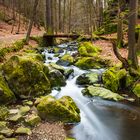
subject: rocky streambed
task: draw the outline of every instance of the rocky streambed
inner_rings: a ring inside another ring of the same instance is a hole
[[[136,100],[126,94],[118,94],[119,91],[130,86],[135,81],[132,77],[126,70],[119,67],[114,67],[110,68],[110,61],[98,57],[98,55],[101,51],[98,46],[95,46],[88,42],[84,42],[79,45],[76,41],[55,46],[52,46],[45,49],[41,55],[34,50],[27,52],[21,56],[14,56],[12,57],[0,67],[1,71],[0,76],[1,79],[0,84],[0,102],[1,104],[0,109],[1,113],[0,118],[0,139],[14,138],[15,139],[39,139],[51,139],[55,140],[62,139],[92,140],[96,139],[97,140],[133,140],[131,139],[139,140],[140,136],[139,132],[140,128],[140,110],[138,107],[130,105],[130,103]],[[137,85],[133,87],[136,94],[138,94]],[[65,124],[67,129],[64,132],[63,124]],[[67,133],[67,139],[65,132]],[[27,135],[22,137],[21,135]]]

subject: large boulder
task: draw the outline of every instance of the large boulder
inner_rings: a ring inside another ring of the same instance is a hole
[[[102,50],[100,48],[94,45],[90,42],[83,42],[81,43],[80,44],[78,49],[78,53],[79,51],[80,56],[87,57],[97,56],[97,54]]]
[[[99,82],[99,74],[94,72],[90,73],[85,73],[79,76],[76,81],[76,84],[81,85],[89,84],[90,85],[94,84]]]
[[[6,62],[4,64],[2,70],[3,68],[3,73],[7,82],[10,88],[15,93],[17,97],[24,98],[28,98],[41,95],[50,93],[50,83],[46,75],[48,72],[48,70],[46,66],[45,66],[35,56],[13,56]]]
[[[71,97],[67,96],[65,96],[59,99],[55,99],[54,97],[49,95],[50,96],[41,97],[43,98],[39,99],[36,101],[38,113],[41,118],[45,120],[61,121],[64,122],[75,123],[80,121],[80,111],[76,105]]]
[[[134,94],[138,97],[140,98],[140,83],[138,83],[134,86],[133,90]]]
[[[112,90],[114,92],[116,92],[120,89],[124,88],[126,85],[126,81],[127,71],[125,69],[121,69],[116,67],[112,67],[114,68],[111,68],[104,72],[102,77],[103,81],[104,84],[106,88]]]
[[[16,99],[14,94],[10,89],[8,85],[2,75],[0,73],[0,104],[8,104],[14,102],[15,100]]]
[[[59,70],[53,69],[54,70],[50,70],[49,75],[49,79],[52,87],[56,87],[65,86],[66,84],[66,80],[64,76]]]
[[[76,63],[75,64],[76,66],[82,69],[95,69],[104,68],[109,65],[109,64],[108,60],[104,60],[98,57],[80,57]]]
[[[87,89],[82,90],[82,93],[85,95],[87,95],[91,97],[100,97],[104,99],[112,100],[119,101],[125,99],[123,97],[116,93],[114,93],[111,91],[102,87],[98,87],[90,86],[86,88]]]

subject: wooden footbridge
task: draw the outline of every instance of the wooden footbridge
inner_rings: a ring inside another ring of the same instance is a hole
[[[60,34],[50,35],[44,34],[43,37],[43,39],[47,46],[50,46],[55,44],[55,38],[69,38],[73,39],[73,40],[78,38],[79,36],[80,38],[80,35],[74,34]]]

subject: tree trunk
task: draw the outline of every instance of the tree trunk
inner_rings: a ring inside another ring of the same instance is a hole
[[[132,67],[136,69],[138,68],[138,61],[136,51],[136,46],[135,31],[136,21],[137,15],[137,11],[136,13],[137,7],[137,2],[139,1],[135,0],[130,0],[129,5],[130,9],[129,14],[129,18],[128,33],[128,43],[129,49],[128,58],[130,62]]]
[[[33,11],[32,12],[32,16],[31,16],[29,25],[26,37],[26,44],[28,44],[31,32],[34,20],[36,13],[36,11],[39,0],[35,0],[34,3]]]

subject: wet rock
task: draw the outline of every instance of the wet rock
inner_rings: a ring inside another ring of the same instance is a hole
[[[26,120],[26,123],[30,126],[34,126],[38,125],[41,121],[40,117],[37,115],[31,114],[33,115],[28,116],[30,117]]]
[[[8,116],[9,115],[9,111],[7,107],[3,106],[0,106],[0,121],[1,121],[5,120]]]
[[[91,72],[93,73],[86,73],[79,76],[76,81],[76,84],[81,85],[89,84],[90,85],[94,84],[99,82],[99,74],[95,73]]]
[[[110,91],[116,92],[120,89],[124,88],[126,85],[126,79],[127,73],[125,69],[121,69],[116,67],[112,67],[114,68],[111,68],[104,72],[102,77],[103,81],[104,84],[106,88],[112,90]]]
[[[54,63],[50,63],[50,66],[55,69],[61,71],[59,72],[64,73],[65,71],[65,69],[61,66]]]
[[[49,79],[52,86],[52,87],[56,87],[65,86],[66,85],[66,81],[65,78],[61,72],[57,70],[51,70],[49,73]]]
[[[140,98],[140,83],[138,83],[134,86],[133,90],[134,94],[138,97]]]
[[[76,105],[71,97],[67,96],[65,96],[57,100],[52,96],[46,96],[40,99],[37,99],[39,100],[35,102],[38,103],[37,108],[39,115],[42,119],[48,120],[59,121],[72,123],[79,122],[80,120],[80,111]]]
[[[80,55],[81,56],[86,57],[90,57],[97,56],[97,54],[102,50],[100,48],[94,45],[90,42],[84,42],[80,43],[78,50],[78,51]]]
[[[78,60],[75,64],[76,66],[82,69],[95,69],[104,68],[108,66],[109,65],[109,61],[108,60],[104,60],[98,57],[82,57],[78,58]]]
[[[117,101],[124,100],[124,97],[120,96],[120,95],[109,90],[102,87],[98,87],[90,86],[86,88],[87,89],[82,90],[83,95],[86,95],[92,97],[100,97],[104,99],[113,100]]]
[[[74,70],[70,68],[68,69],[66,69],[64,73],[65,77],[68,78],[69,78],[69,77],[73,72],[74,74]]]
[[[8,128],[7,126],[7,122],[0,122],[0,135],[5,135],[3,136],[9,137],[13,134],[13,130]]]
[[[25,127],[21,127],[17,128],[17,130],[15,132],[15,134],[22,135],[31,135],[32,133],[30,129]]]
[[[37,58],[25,56],[19,57],[21,56],[14,56],[6,62],[4,63],[3,68],[3,72],[7,81],[8,81],[8,84],[17,97],[24,98],[33,98],[33,97],[45,94],[49,94],[50,92],[50,83],[46,75],[46,74],[48,71],[47,67],[42,64]]]
[[[57,64],[64,66],[69,66],[73,64],[74,63],[74,59],[70,54],[66,54],[64,55],[60,58],[61,59],[57,61]]]
[[[14,93],[12,92],[8,86],[8,85],[5,80],[1,74],[0,72],[0,104],[8,104],[14,102],[16,98],[15,97]]]

